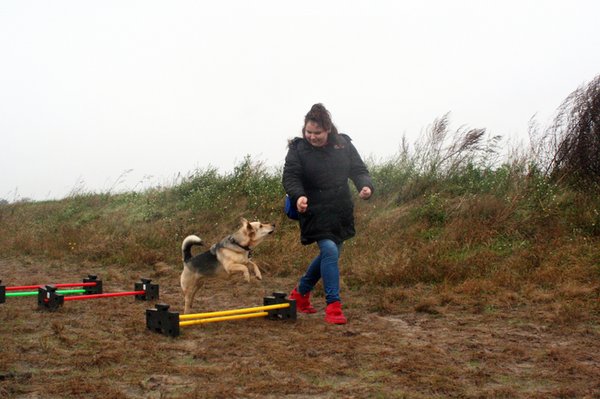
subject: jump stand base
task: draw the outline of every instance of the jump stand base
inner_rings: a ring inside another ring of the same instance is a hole
[[[1,281],[2,282],[0,279],[0,303],[4,303],[6,298],[6,290],[5,286],[1,285]]]
[[[67,301],[94,299],[122,296],[134,296],[136,300],[141,300],[146,301],[151,300],[155,300],[159,298],[159,286],[156,284],[152,284],[150,279],[140,279],[142,281],[134,284],[134,291],[128,292],[104,293],[94,293],[87,295],[65,297],[57,292],[57,287],[53,285],[47,285],[38,289],[38,309],[43,310],[55,311]],[[97,286],[89,288],[95,288],[99,286],[100,292],[102,288],[101,280],[96,280],[94,276],[90,276],[91,282],[95,282]]]
[[[296,320],[297,315],[296,310],[296,301],[287,299],[285,293],[277,292],[270,296],[264,297],[262,306],[251,308],[230,310],[180,316],[179,312],[170,312],[168,304],[159,304],[155,305],[155,309],[146,309],[146,325],[148,329],[154,332],[173,337],[179,336],[181,327],[212,322],[260,317],[266,318],[270,320]]]

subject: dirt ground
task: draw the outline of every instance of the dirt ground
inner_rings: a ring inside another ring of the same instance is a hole
[[[66,302],[57,312],[38,311],[36,297],[8,298],[0,307],[0,397],[15,398],[364,398],[600,398],[600,325],[597,321],[566,325],[552,324],[539,313],[547,310],[529,306],[475,313],[455,305],[440,306],[435,312],[417,312],[414,306],[405,305],[397,314],[379,314],[371,310],[376,300],[364,292],[344,290],[343,295],[345,312],[350,322],[342,326],[327,325],[323,320],[324,299],[317,295],[314,301],[319,313],[312,315],[299,314],[297,322],[256,319],[224,322],[185,327],[178,338],[165,337],[145,328],[145,310],[155,305],[125,297]],[[84,264],[47,263],[29,259],[0,259],[0,279],[5,286],[70,282],[78,282],[90,272],[103,280],[105,292],[131,291],[140,277],[149,277],[160,286],[160,302],[170,304],[173,311],[182,310],[182,301],[178,285],[179,271],[177,266],[140,270]],[[196,300],[194,310],[199,312],[240,308],[262,305],[262,297],[274,291],[290,291],[296,280],[266,277],[262,282],[245,283],[241,278],[208,281]]]

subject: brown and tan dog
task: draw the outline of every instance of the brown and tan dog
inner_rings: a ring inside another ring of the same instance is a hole
[[[216,276],[224,272],[228,275],[235,272],[242,272],[246,281],[250,282],[250,269],[258,280],[263,279],[258,267],[249,257],[252,250],[266,237],[274,232],[275,224],[257,222],[249,222],[242,217],[240,229],[226,237],[218,243],[211,246],[209,250],[192,257],[191,248],[195,245],[204,245],[199,236],[191,235],[185,238],[182,244],[183,270],[180,280],[184,298],[184,313],[190,313],[194,297],[201,286],[203,278]]]

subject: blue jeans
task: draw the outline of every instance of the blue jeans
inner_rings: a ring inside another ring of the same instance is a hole
[[[320,250],[319,254],[310,264],[306,272],[301,278],[298,287],[299,293],[303,295],[311,291],[322,277],[327,305],[340,300],[339,291],[340,291],[339,282],[339,271],[338,262],[342,247],[341,243],[338,245],[330,239],[324,239],[317,242]]]

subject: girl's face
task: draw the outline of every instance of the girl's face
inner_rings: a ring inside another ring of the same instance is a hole
[[[322,127],[313,121],[308,121],[305,126],[304,133],[305,138],[312,146],[317,147],[324,147],[327,143],[329,131],[324,130]]]

